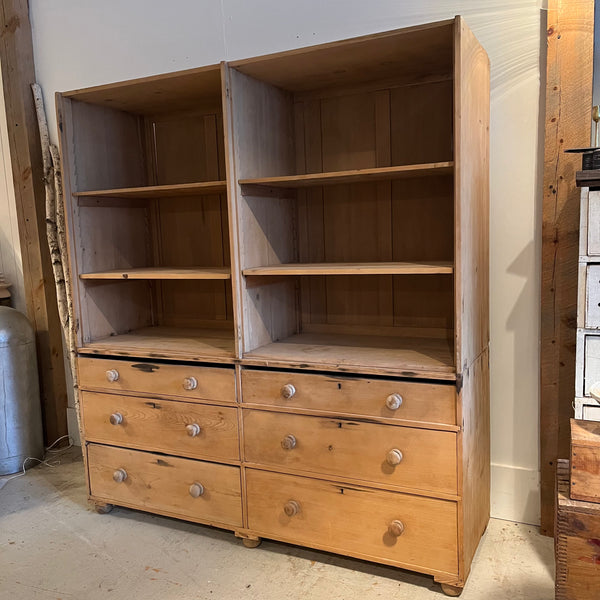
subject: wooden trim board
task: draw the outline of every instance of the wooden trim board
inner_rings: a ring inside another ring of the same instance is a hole
[[[575,390],[575,354],[580,190],[575,187],[574,174],[580,167],[580,156],[563,153],[565,148],[588,146],[590,139],[592,93],[594,0],[549,0],[547,16],[547,68],[542,230],[541,351],[540,463],[541,467],[541,532],[553,536],[555,507],[555,471],[557,458],[569,456],[569,422]]]

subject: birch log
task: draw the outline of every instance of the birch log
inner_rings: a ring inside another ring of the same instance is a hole
[[[40,135],[43,166],[43,179],[46,197],[46,229],[55,283],[58,305],[59,315],[68,349],[69,359],[74,386],[75,400],[75,406],[79,405],[76,363],[76,325],[73,312],[71,283],[67,263],[67,250],[63,196],[60,162],[60,157],[57,147],[50,141],[41,87],[35,82],[32,87]]]

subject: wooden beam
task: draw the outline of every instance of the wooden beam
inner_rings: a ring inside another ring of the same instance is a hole
[[[547,68],[542,233],[541,351],[541,405],[540,410],[541,454],[541,532],[553,536],[556,459],[569,457],[569,422],[575,390],[575,357],[579,208],[580,191],[575,184],[575,173],[580,167],[580,156],[565,154],[564,149],[586,146],[590,144],[593,60],[594,0],[549,0],[547,16]]]
[[[41,151],[34,104],[30,86],[35,80],[32,39],[27,0],[3,0],[0,4],[0,64],[7,117],[9,144],[22,258],[28,318],[35,328],[45,436],[47,444],[67,433],[66,407],[67,397],[62,344],[62,331],[58,314],[54,282],[45,232],[45,200],[42,174]]]

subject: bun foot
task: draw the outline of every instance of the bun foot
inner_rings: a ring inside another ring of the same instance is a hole
[[[441,588],[443,592],[446,596],[457,597],[461,595],[464,588],[444,583],[442,583]]]
[[[105,503],[94,502],[94,507],[95,511],[99,514],[107,514],[111,512],[114,507],[114,505]]]
[[[263,540],[260,538],[253,539],[249,538],[242,538],[242,542],[245,547],[248,548],[255,548],[259,546]]]

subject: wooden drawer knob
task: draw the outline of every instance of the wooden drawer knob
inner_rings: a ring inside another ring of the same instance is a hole
[[[403,459],[403,455],[401,451],[397,449],[393,449],[388,452],[386,457],[386,461],[389,465],[394,466],[398,465]]]
[[[281,389],[281,396],[285,399],[290,399],[294,396],[296,392],[296,387],[292,384],[285,384]]]
[[[386,400],[386,407],[391,410],[397,410],[402,405],[403,399],[401,395],[397,393],[393,393],[388,396]]]
[[[284,511],[287,517],[292,517],[296,515],[300,512],[300,506],[298,502],[294,500],[289,500],[284,506]]]
[[[120,425],[123,421],[123,417],[121,413],[116,412],[110,415],[109,420],[112,425]]]
[[[127,478],[127,473],[125,469],[122,468],[118,468],[113,474],[113,480],[118,483],[120,483],[124,482]]]
[[[404,530],[404,525],[402,521],[398,520],[394,520],[388,525],[388,530],[390,534],[396,537],[398,537],[403,534]]]
[[[190,391],[195,390],[198,386],[198,382],[196,378],[194,377],[186,377],[183,381],[183,388],[188,391]]]
[[[190,487],[189,490],[190,497],[197,498],[204,494],[204,488],[202,484],[198,482],[194,482]]]
[[[281,445],[283,449],[290,450],[296,447],[297,441],[294,435],[290,434],[287,434],[283,439],[281,442]]]
[[[109,382],[116,382],[119,378],[119,372],[115,369],[110,369],[106,371],[106,377]]]
[[[201,430],[201,428],[198,424],[194,423],[192,424],[188,424],[186,427],[187,432],[190,437],[195,437],[200,434]]]

